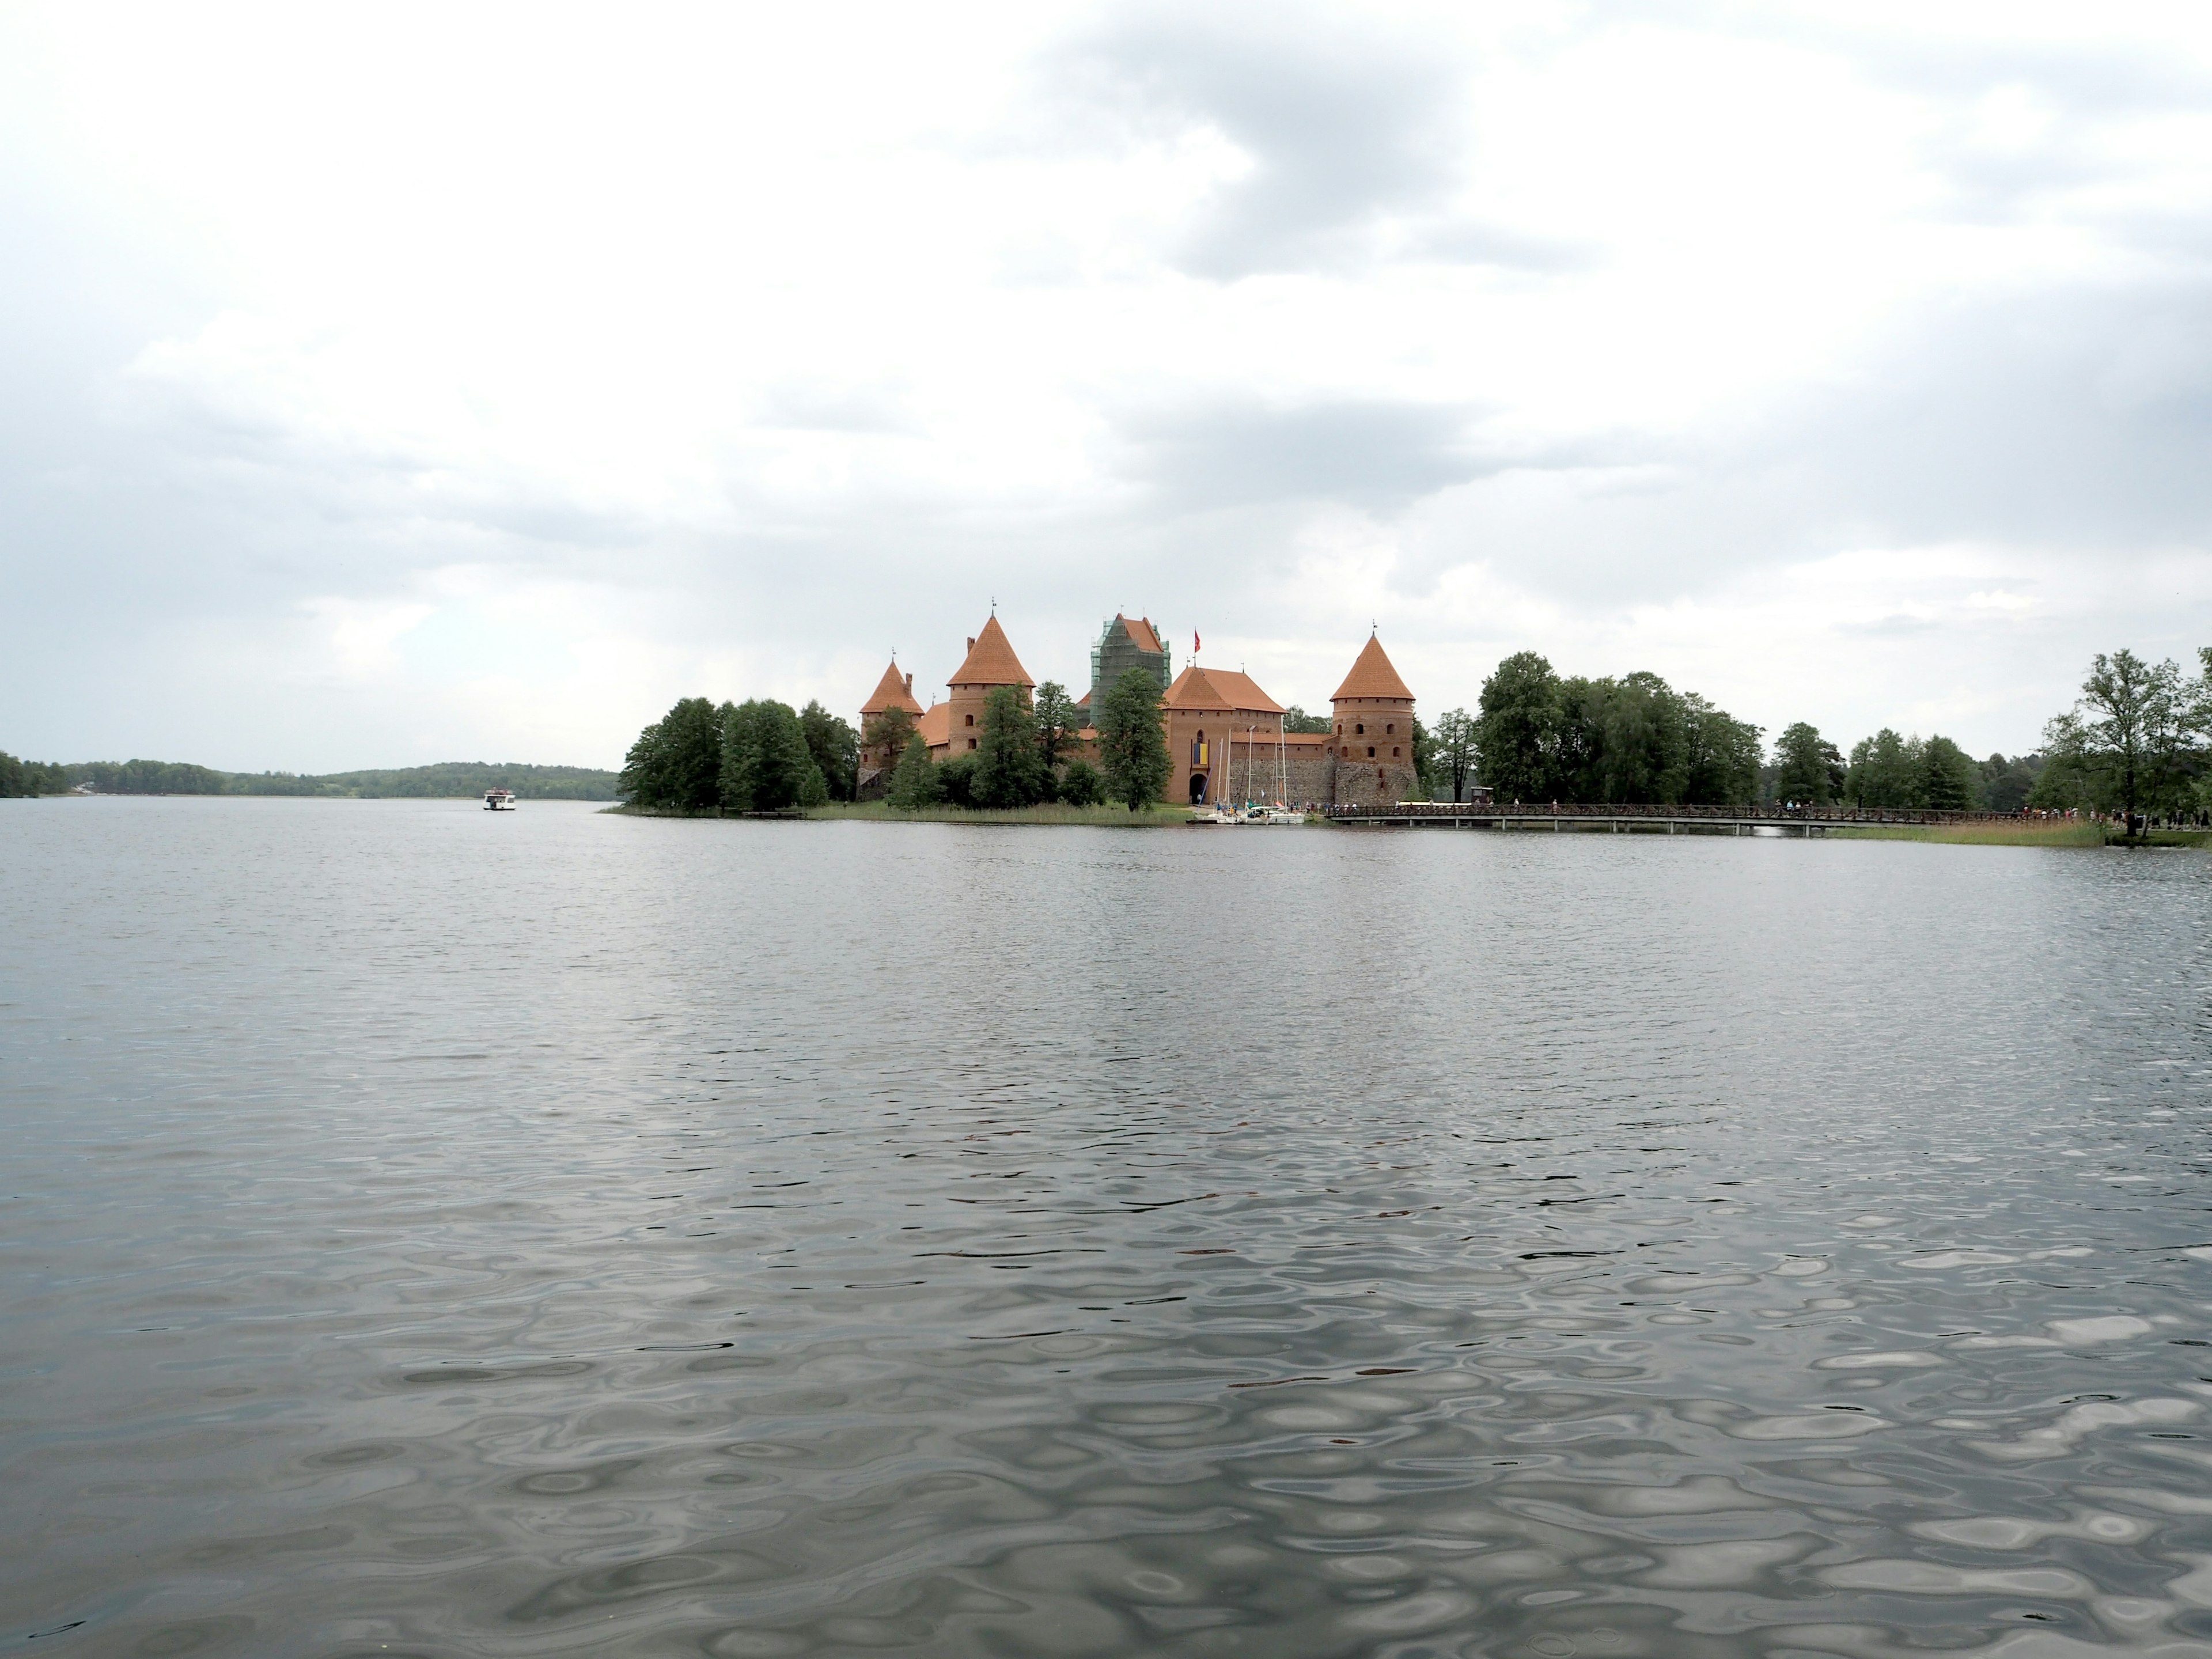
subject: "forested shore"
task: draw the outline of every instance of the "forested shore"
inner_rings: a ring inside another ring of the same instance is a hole
[[[2094,658],[2075,707],[2047,721],[2040,750],[1977,760],[1942,733],[1906,734],[1886,726],[1844,750],[1808,721],[1788,725],[1766,752],[1763,731],[1647,672],[1601,678],[1559,676],[1540,653],[1524,651],[1505,659],[1485,682],[1475,714],[1456,710],[1438,718],[1431,781],[1447,785],[1462,770],[1501,800],[1662,805],[1796,804],[1800,806],[2076,814],[2197,825],[2212,816],[2212,647],[2203,647],[2194,678],[2171,659],[2154,664],[2125,649]]]
[[[513,763],[446,763],[411,768],[371,769],[322,775],[278,772],[231,773],[189,763],[142,759],[70,763],[32,763],[0,750],[0,798],[64,794],[76,792],[114,795],[202,795],[430,799],[476,797],[494,787],[509,788],[520,799],[611,801],[616,799],[617,774],[603,769]]]

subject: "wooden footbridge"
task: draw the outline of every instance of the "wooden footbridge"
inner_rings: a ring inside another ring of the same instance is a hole
[[[1996,812],[1765,806],[1461,803],[1401,803],[1390,805],[1330,806],[1322,810],[1330,823],[1409,828],[1479,829],[1589,832],[1748,835],[1765,829],[1810,837],[1837,828],[1887,825],[1922,825],[2018,822],[2018,815]]]

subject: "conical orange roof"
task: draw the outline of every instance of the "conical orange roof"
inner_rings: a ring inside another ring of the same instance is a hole
[[[1350,698],[1401,699],[1411,702],[1414,696],[1397,673],[1376,637],[1371,635],[1341,686],[1333,694],[1332,702]]]
[[[948,684],[1012,685],[1033,686],[1035,682],[1028,676],[994,616],[988,620],[981,634],[971,642],[966,659],[948,681]]]
[[[888,667],[875,690],[861,709],[863,715],[873,714],[894,708],[902,708],[916,716],[924,712],[921,705],[913,696],[894,659]]]

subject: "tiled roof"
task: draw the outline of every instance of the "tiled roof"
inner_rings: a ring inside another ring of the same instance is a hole
[[[1164,701],[1168,708],[1231,709],[1232,706],[1226,697],[1214,687],[1206,671],[1194,665],[1184,668],[1168,690]]]
[[[1128,636],[1139,649],[1149,652],[1159,652],[1164,649],[1154,626],[1148,618],[1130,619],[1125,617],[1118,618],[1123,623]]]
[[[916,721],[916,732],[922,738],[926,745],[933,748],[948,745],[951,739],[950,716],[951,711],[950,703],[940,703],[925,712]]]
[[[891,708],[899,708],[918,716],[923,712],[921,706],[913,696],[894,659],[885,671],[874,692],[860,709],[863,715],[873,714]]]
[[[1397,673],[1376,638],[1372,635],[1343,683],[1333,695],[1332,701],[1351,698],[1382,698],[1413,701],[1413,695]]]
[[[1216,690],[1227,698],[1231,707],[1240,712],[1256,712],[1279,714],[1284,712],[1282,707],[1272,700],[1249,677],[1240,672],[1213,670],[1206,672]]]
[[[988,620],[981,634],[972,642],[965,659],[947,683],[953,685],[1034,685],[994,615]]]
[[[1165,706],[1173,709],[1213,709],[1279,715],[1285,712],[1248,675],[1234,671],[1201,669],[1194,665],[1182,671],[1165,696]]]

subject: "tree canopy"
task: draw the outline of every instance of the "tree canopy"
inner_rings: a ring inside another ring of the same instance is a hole
[[[1028,807],[1051,798],[1054,780],[1040,741],[1038,723],[1019,687],[1008,685],[995,687],[987,696],[972,787],[973,804],[980,807],[997,809]]]
[[[811,760],[823,776],[824,799],[850,800],[854,797],[857,779],[859,738],[850,723],[824,708],[818,700],[811,700],[799,714],[801,731]]]
[[[1080,714],[1066,689],[1057,682],[1046,681],[1036,688],[1033,709],[1037,745],[1048,773],[1058,771],[1064,757],[1079,746]]]
[[[1498,800],[1536,800],[1550,797],[1555,786],[1560,728],[1564,714],[1561,682],[1547,659],[1536,653],[1524,650],[1503,659],[1483,684],[1476,725],[1481,778]]]
[[[1161,691],[1157,677],[1139,668],[1128,669],[1105,695],[1096,716],[1107,797],[1123,802],[1132,812],[1140,811],[1161,799],[1171,769],[1160,713]]]
[[[1797,721],[1784,728],[1774,745],[1776,769],[1771,787],[1775,800],[1809,806],[1833,805],[1847,776],[1839,752],[1809,722]]]
[[[0,799],[22,798],[66,793],[71,787],[64,768],[59,764],[27,762],[4,751],[0,751]]]
[[[1452,802],[1466,800],[1468,789],[1475,776],[1478,749],[1476,723],[1464,708],[1455,708],[1438,717],[1433,738],[1433,764],[1439,784],[1448,785]]]
[[[724,712],[719,784],[719,805],[733,811],[777,811],[799,805],[808,787],[809,771],[819,771],[808,746],[799,715],[787,705],[772,700],[750,700]]]
[[[1729,715],[1696,694],[1678,692],[1656,673],[1640,671],[1616,678],[1559,678],[1546,658],[1524,651],[1504,659],[1486,682],[1469,733],[1479,778],[1499,800],[1561,799],[1583,803],[1735,805],[1755,799],[1761,750],[1759,728]],[[1439,720],[1440,739],[1453,715]]]
[[[2075,707],[2050,721],[2045,731],[2046,761],[2030,798],[2039,805],[2087,807],[2125,812],[2204,810],[2212,801],[2212,646],[2199,650],[2200,674],[2191,681],[2172,659],[2153,665],[2127,649],[2094,657]]]
[[[937,805],[943,798],[942,785],[924,740],[917,734],[910,735],[892,773],[886,793],[890,804],[899,810],[915,811]]]

